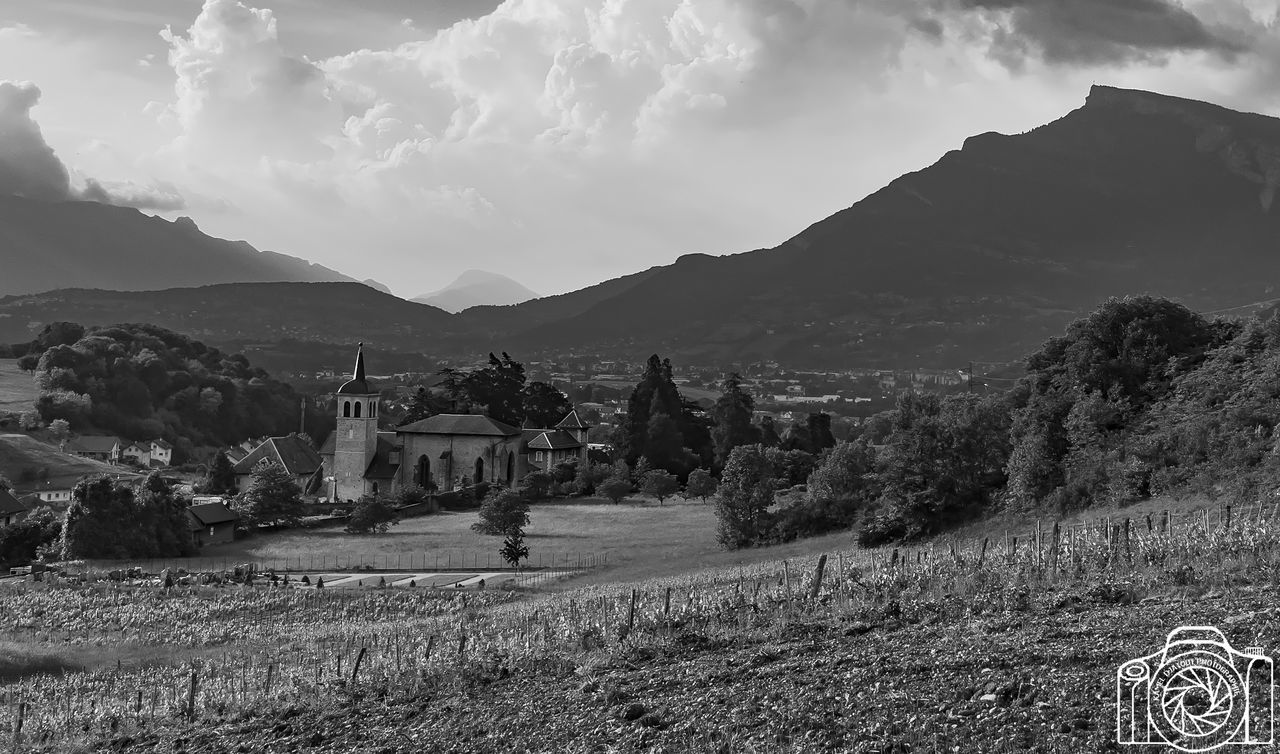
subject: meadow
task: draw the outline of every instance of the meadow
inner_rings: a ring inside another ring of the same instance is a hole
[[[1096,701],[1097,663],[1135,655],[1131,646],[1099,644],[1095,623],[1111,634],[1133,624],[1148,633],[1125,641],[1160,641],[1167,616],[1201,614],[1220,602],[1245,615],[1215,615],[1252,640],[1273,641],[1275,585],[1280,582],[1280,531],[1272,505],[1209,515],[1097,522],[1078,527],[1047,526],[1006,539],[947,541],[911,548],[835,551],[818,556],[716,567],[627,583],[583,585],[558,593],[292,589],[236,586],[159,589],[153,585],[22,586],[0,590],[0,630],[14,638],[0,649],[0,658],[30,657],[31,673],[12,670],[0,691],[0,723],[34,749],[101,748],[122,735],[154,742],[156,751],[220,725],[208,751],[225,750],[224,736],[279,735],[283,717],[318,709],[329,724],[354,707],[405,735],[398,705],[447,700],[439,719],[461,706],[474,737],[500,695],[504,703],[544,710],[545,695],[603,721],[631,750],[812,751],[801,730],[824,735],[822,749],[885,752],[885,742],[914,742],[911,750],[956,751],[983,738],[985,751],[1027,751],[1006,727],[984,724],[993,714],[1029,716],[1020,730],[1034,732],[1038,752],[1092,750],[1109,709]],[[688,706],[696,689],[731,689],[754,715],[718,717]],[[567,713],[556,727],[542,726],[538,750],[576,750],[565,737],[586,732]],[[1012,641],[1021,662],[1042,664],[1046,647],[1057,653],[1040,678],[1018,675],[991,648]],[[813,707],[833,704],[832,691],[868,705],[852,720],[812,717]],[[801,664],[773,682],[799,685],[782,700],[770,685],[751,678],[787,661]],[[79,672],[46,675],[92,653],[109,659]],[[836,670],[863,679],[849,687],[830,688],[831,674]],[[499,750],[494,742],[470,741],[440,750]],[[628,680],[647,684],[644,705],[621,685]],[[428,737],[437,717],[430,711],[414,731]],[[925,691],[944,699],[935,710],[916,701]],[[903,728],[904,704],[918,724]],[[1062,725],[1063,716],[1078,714],[1085,723]],[[807,708],[806,717],[768,711]],[[329,750],[357,748],[349,737]],[[501,695],[519,687],[518,701]]]
[[[525,541],[531,553],[527,564],[533,568],[576,564],[588,557],[600,565],[567,584],[600,583],[663,577],[710,567],[746,564],[816,553],[849,546],[852,537],[848,531],[777,547],[725,552],[716,545],[716,518],[713,504],[671,497],[662,504],[652,498],[633,496],[616,505],[600,498],[535,503],[531,508]],[[478,520],[476,512],[443,512],[435,515],[406,519],[382,534],[351,535],[338,526],[266,534],[204,549],[195,560],[296,564],[297,569],[328,563],[364,563],[393,569],[409,564],[443,568],[500,567],[502,538],[478,534],[469,527]]]
[[[20,413],[32,409],[38,396],[38,389],[32,375],[23,371],[18,368],[16,359],[0,359],[0,413]]]

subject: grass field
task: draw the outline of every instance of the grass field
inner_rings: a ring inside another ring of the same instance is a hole
[[[38,392],[34,379],[31,375],[20,370],[17,365],[17,360],[9,359],[0,359],[0,413],[20,413],[31,409],[38,396]]]
[[[737,565],[810,554],[851,545],[848,532],[772,547],[725,553],[715,544],[716,519],[713,506],[696,501],[669,500],[661,506],[653,499],[634,497],[618,505],[592,497],[579,502],[540,503],[533,505],[525,535],[532,566],[591,554],[607,560],[607,566],[570,581],[564,586],[659,578],[708,567]],[[496,566],[502,538],[474,533],[470,528],[479,518],[475,512],[448,513],[408,519],[381,535],[350,535],[340,528],[301,530],[262,535],[202,550],[200,558],[224,558],[230,561],[265,561],[316,557],[363,558],[380,562],[386,557],[393,567],[397,558],[439,554],[442,566],[450,556],[455,564],[465,557],[468,566],[477,555],[482,566],[490,553]]]

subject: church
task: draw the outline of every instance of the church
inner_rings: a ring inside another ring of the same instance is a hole
[[[379,395],[366,378],[363,344],[359,344],[352,378],[340,386],[336,394],[337,427],[324,443],[320,452],[327,495],[333,501],[353,501],[365,496],[387,494],[412,486],[443,492],[483,482],[514,488],[524,476],[536,470],[549,471],[561,462],[588,463],[588,426],[574,409],[553,428],[517,428],[480,414],[440,414],[387,431],[378,429]]]

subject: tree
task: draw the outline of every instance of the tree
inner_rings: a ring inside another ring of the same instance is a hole
[[[835,446],[836,440],[831,429],[831,415],[823,412],[807,414],[806,425],[809,442],[809,446],[803,449],[817,456],[822,450]]]
[[[656,469],[647,473],[642,482],[641,491],[645,494],[656,497],[661,505],[667,497],[674,495],[679,489],[679,483],[676,477],[661,469]]]
[[[383,534],[391,526],[399,523],[399,515],[388,501],[378,496],[362,498],[353,510],[345,530],[349,533],[365,534],[370,533]]]
[[[524,404],[525,370],[523,364],[513,359],[504,351],[499,358],[490,352],[488,366],[472,372],[463,379],[462,384],[467,397],[472,404],[484,407],[486,414],[494,419],[515,426],[520,426],[523,420]]]
[[[523,420],[541,429],[553,427],[569,414],[573,407],[568,397],[561,391],[549,383],[538,381],[533,381],[524,386],[521,397]]]
[[[725,549],[739,549],[753,544],[768,526],[768,508],[773,504],[775,483],[774,473],[763,445],[756,444],[736,447],[727,460],[715,497],[718,522],[717,540]]]
[[[874,453],[865,441],[838,443],[807,479],[807,496],[810,501],[851,499],[856,497],[870,486],[869,476],[874,470]]]
[[[175,498],[169,485],[155,472],[135,486],[117,483],[106,477],[80,482],[73,492],[73,499],[63,518],[60,550],[62,559],[97,558],[152,558],[185,556],[195,551],[184,503]]]
[[[697,497],[705,504],[708,497],[715,493],[717,483],[714,477],[706,469],[695,469],[689,475],[685,491],[686,498]]]
[[[58,444],[60,450],[65,450],[66,443],[70,436],[70,425],[65,419],[59,418],[50,422],[49,429],[50,435]]]
[[[645,437],[645,452],[643,456],[653,467],[678,473],[684,471],[683,438],[676,420],[664,413],[654,413],[650,416]]]
[[[523,533],[523,528],[529,524],[529,504],[523,496],[506,488],[496,487],[491,490],[482,503],[479,513],[480,520],[471,526],[473,530],[483,534],[507,536],[517,533]]]
[[[629,480],[620,478],[615,476],[608,479],[596,488],[597,492],[613,502],[615,505],[620,503],[627,495],[631,493],[633,486]]]
[[[202,486],[204,493],[217,495],[234,493],[236,486],[236,479],[233,465],[225,452],[217,451],[211,463]]]
[[[41,550],[58,542],[62,529],[62,518],[48,508],[41,508],[19,521],[0,528],[0,567],[10,567],[29,563],[37,559]]]
[[[447,411],[449,407],[449,400],[424,387],[419,387],[410,402],[405,416],[401,420],[402,424],[410,424]]]
[[[519,569],[521,560],[526,559],[529,554],[529,549],[524,543],[523,531],[517,531],[508,535],[504,542],[503,546],[499,553],[502,557],[512,568]]]
[[[736,372],[730,374],[722,384],[723,393],[717,400],[712,410],[713,425],[712,434],[714,449],[714,461],[717,467],[722,467],[732,449],[741,445],[753,444],[761,441],[761,430],[752,423],[754,412],[754,398],[742,388],[740,375]]]
[[[608,464],[592,463],[578,465],[574,484],[578,493],[582,495],[591,495],[595,493],[598,485],[610,477],[611,468]]]
[[[671,363],[655,354],[649,357],[642,377],[633,390],[628,400],[627,414],[621,423],[615,438],[615,444],[628,464],[635,464],[640,457],[648,454],[648,440],[651,416],[655,413],[665,414],[669,417],[682,417],[683,403],[673,378]],[[683,444],[682,438],[676,447]]]
[[[532,471],[519,481],[519,494],[529,501],[535,501],[547,498],[550,492],[553,479],[551,475],[544,471]]]
[[[247,488],[238,499],[235,506],[237,512],[253,527],[263,524],[296,526],[300,522],[305,510],[301,497],[302,491],[289,472],[277,463],[264,463],[253,471]]]

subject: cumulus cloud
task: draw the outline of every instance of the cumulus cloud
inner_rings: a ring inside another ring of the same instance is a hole
[[[40,89],[32,82],[16,82],[2,81],[0,85],[0,193],[44,200],[63,200],[71,196],[69,172],[45,141],[38,124],[30,117],[30,111],[40,99]]]
[[[148,187],[127,183],[105,183],[89,178],[83,180],[83,185],[73,185],[71,173],[47,143],[37,123],[29,112],[38,102],[42,92],[31,82],[0,81],[0,195],[13,195],[48,201],[79,199],[143,209],[165,210],[180,209],[185,205],[182,196],[174,187],[157,185]]]
[[[271,10],[251,8],[238,0],[207,0],[185,36],[167,28],[160,35],[169,45],[168,62],[176,73],[175,102],[161,110],[161,118],[175,123],[182,129],[181,145],[193,152],[223,148],[223,154],[250,161],[266,156],[297,160],[312,160],[324,157],[330,152],[320,139],[343,114],[330,99],[324,73],[306,59],[286,54],[279,42],[276,19]]]

